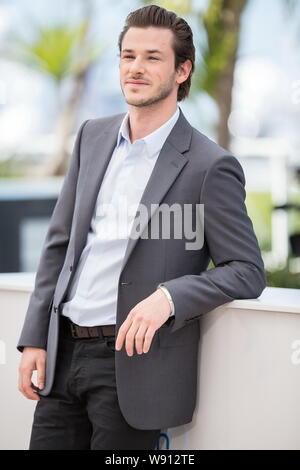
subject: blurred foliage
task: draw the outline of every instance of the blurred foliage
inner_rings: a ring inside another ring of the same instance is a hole
[[[253,223],[254,229],[258,239],[260,247],[263,251],[271,251],[271,228],[272,210],[272,206],[271,193],[265,192],[247,192],[246,203],[248,214],[251,219]]]
[[[291,210],[290,213],[290,232],[293,233],[300,233],[300,211],[298,210]],[[300,205],[300,188],[299,186],[299,190],[294,192],[294,194],[290,196],[289,202],[292,203]]]
[[[266,192],[247,192],[246,202],[248,213],[252,221],[260,246],[263,251],[271,251],[271,226],[273,205],[272,207],[271,193]],[[289,213],[289,230],[291,234],[300,232],[300,212],[292,209]],[[300,190],[297,195],[296,193],[288,202],[300,204]]]
[[[93,64],[100,59],[104,51],[104,45],[97,42],[92,42],[90,35],[90,29],[94,14],[95,4],[93,0],[81,0],[82,13],[79,22],[73,23],[70,17],[53,25],[36,25],[32,19],[31,29],[33,37],[30,41],[14,35],[10,35],[9,42],[3,55],[9,60],[21,62],[29,67],[49,76],[56,83],[58,91],[62,90],[64,78],[69,78],[67,93],[61,93],[59,111],[56,120],[54,132],[56,138],[55,149],[46,161],[41,164],[39,170],[40,176],[49,176],[66,175],[69,153],[67,149],[68,140],[74,129],[89,72]]]
[[[249,192],[247,195],[246,202],[248,213],[253,223],[254,229],[258,239],[260,247],[263,252],[271,251],[271,228],[272,208],[271,193],[253,193]],[[266,269],[267,285],[271,287],[292,288],[300,288],[300,273],[292,273],[289,269],[289,264],[292,259],[290,256],[285,267],[273,271]],[[300,213],[295,211],[290,214],[289,221],[290,233],[300,232]],[[300,192],[293,197],[293,202],[300,202]]]
[[[266,270],[267,285],[271,287],[289,288],[293,288],[300,289],[300,273],[293,273],[289,272],[288,263],[285,267],[280,270],[272,271]]]
[[[241,15],[249,0],[216,0],[210,0],[207,10],[199,17],[206,33],[207,40],[206,44],[202,49],[203,65],[195,76],[199,88],[207,92],[212,98],[216,99],[216,90],[217,84],[222,77],[229,63],[235,55],[239,42],[239,29],[234,27],[233,22],[233,14]]]
[[[0,178],[8,178],[23,177],[25,172],[26,162],[21,163],[20,161],[12,157],[4,160],[0,160]]]
[[[76,25],[63,24],[46,27],[35,27],[35,37],[33,41],[29,42],[19,38],[11,38],[11,45],[7,52],[8,58],[23,62],[24,64],[49,75],[58,83],[62,81],[67,76],[76,76],[95,62],[101,56],[102,50],[99,46],[95,46],[84,40],[88,25],[85,20]]]
[[[178,15],[186,15],[192,12],[192,5],[193,4],[192,0],[158,0],[155,4],[170,11],[174,11]],[[150,0],[142,0],[142,4],[147,5],[154,4],[154,2]]]

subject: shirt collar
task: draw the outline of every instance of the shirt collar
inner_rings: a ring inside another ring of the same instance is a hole
[[[150,158],[156,155],[161,149],[164,143],[176,122],[179,116],[179,109],[178,104],[176,110],[170,119],[157,129],[143,138],[137,140],[133,143],[131,143],[129,135],[128,122],[129,116],[129,112],[127,112],[123,119],[119,129],[117,141],[117,148],[124,139],[126,140],[128,145],[131,146],[136,142],[143,142],[146,146],[148,157]]]

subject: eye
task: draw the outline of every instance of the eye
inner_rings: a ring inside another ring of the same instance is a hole
[[[125,55],[127,56],[123,56],[123,59],[128,59],[126,58],[130,59],[135,57],[131,55]],[[154,60],[158,60],[160,59],[152,56],[150,56],[149,59]]]

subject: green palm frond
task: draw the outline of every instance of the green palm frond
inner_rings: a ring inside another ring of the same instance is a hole
[[[9,56],[21,61],[27,65],[51,76],[55,81],[59,82],[68,75],[74,75],[90,65],[98,59],[102,53],[102,48],[93,46],[83,39],[86,33],[87,25],[87,21],[82,21],[80,24],[73,26],[62,24],[49,27],[41,27],[37,28],[34,40],[30,42],[19,39],[14,39],[12,49]]]
[[[155,5],[159,6],[168,10],[173,11],[178,15],[187,15],[191,13],[192,9],[192,0],[160,0],[156,2],[155,1]],[[153,0],[142,0],[142,4],[145,6],[150,4],[154,4]]]

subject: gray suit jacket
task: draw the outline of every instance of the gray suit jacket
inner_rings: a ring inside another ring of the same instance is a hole
[[[191,422],[195,406],[197,385],[197,363],[199,340],[198,320],[202,315],[233,299],[257,298],[265,287],[264,267],[256,237],[245,207],[244,173],[238,160],[190,125],[180,109],[180,116],[163,146],[140,202],[150,208],[150,204],[193,204],[205,204],[205,234],[203,248],[196,250],[185,250],[185,239],[130,238],[119,277],[116,326],[117,331],[135,305],[155,291],[160,282],[168,288],[175,305],[175,316],[156,331],[148,354],[128,356],[124,347],[115,354],[117,392],[122,413],[131,426],[141,429],[167,428]],[[123,114],[85,121],[79,129],[69,167],[48,228],[24,324],[17,347],[22,352],[25,345],[47,349],[45,389],[39,392],[42,397],[50,393],[55,374],[60,318],[60,307],[86,241],[96,200],[103,177],[115,146],[119,127],[124,116]],[[158,211],[149,216],[142,228],[150,227]],[[210,258],[216,266],[207,271]]]

